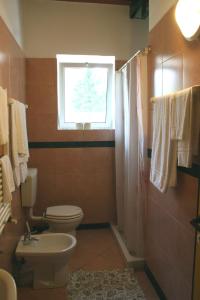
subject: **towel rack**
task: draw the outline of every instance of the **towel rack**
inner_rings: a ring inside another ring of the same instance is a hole
[[[181,93],[191,88],[192,88],[192,93],[193,91],[194,95],[198,95],[200,100],[200,85],[196,85],[182,90],[180,90],[176,92],[170,93],[168,94],[155,97],[151,97],[150,101],[153,103],[154,103],[158,100],[157,99],[164,97],[171,97],[177,95],[179,93]]]
[[[3,200],[3,180],[2,167],[0,162],[0,234],[1,234],[5,225],[8,221],[11,215],[11,204],[9,203],[4,203]]]

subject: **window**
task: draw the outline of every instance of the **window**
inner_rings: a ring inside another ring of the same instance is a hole
[[[58,129],[112,129],[114,126],[114,81],[115,57],[111,56],[98,56],[76,55],[57,55],[58,93]]]

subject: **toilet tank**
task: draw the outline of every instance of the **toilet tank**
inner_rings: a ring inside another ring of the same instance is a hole
[[[29,168],[27,177],[24,183],[22,183],[21,188],[21,195],[22,207],[33,207],[36,201],[37,185],[37,169],[35,168]]]

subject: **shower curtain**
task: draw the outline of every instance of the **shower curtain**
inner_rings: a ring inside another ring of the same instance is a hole
[[[116,117],[115,134],[116,180],[117,217],[118,228],[124,238],[129,252],[141,258],[144,253],[144,228],[145,208],[147,188],[146,186],[147,180],[147,119],[148,113],[147,90],[147,56],[139,53],[137,57],[127,64],[121,71],[116,73]]]

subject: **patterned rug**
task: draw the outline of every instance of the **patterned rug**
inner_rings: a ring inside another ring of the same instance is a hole
[[[84,271],[82,270],[74,272],[71,274],[69,282],[67,289],[68,289],[69,300],[145,300],[144,295],[137,281],[134,276],[134,271],[130,269],[125,269],[123,270],[104,271],[92,272]]]

